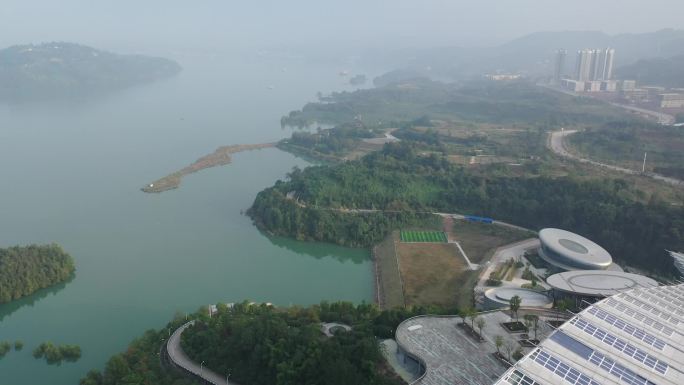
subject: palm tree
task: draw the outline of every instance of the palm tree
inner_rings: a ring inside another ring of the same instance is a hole
[[[475,327],[474,324],[477,318],[478,318],[477,314],[474,310],[470,309],[468,313],[468,317],[471,321],[471,327],[474,331]]]
[[[478,317],[476,322],[477,324],[478,330],[479,328],[480,338],[482,340],[484,340],[482,333],[482,330],[486,324],[486,320],[482,317]]]
[[[526,326],[528,326],[528,329],[532,327],[534,331],[535,341],[537,338],[537,331],[539,328],[539,317],[536,315],[530,314],[528,314],[524,316],[526,322]]]
[[[499,335],[498,334],[495,338],[495,345],[497,349],[497,354],[501,356],[500,349],[504,344],[504,340],[503,336]]]
[[[513,314],[515,314],[516,322],[518,319],[518,311],[520,307],[521,303],[521,299],[519,296],[515,295],[516,296],[511,297],[509,301],[509,303],[510,309]]]
[[[506,351],[509,362],[512,361],[512,353],[516,347],[516,345],[513,341],[509,340],[506,340],[503,345],[505,351]]]
[[[467,310],[461,310],[458,312],[458,316],[462,319],[462,324],[465,324],[466,322],[466,318],[467,318],[469,313],[468,312]]]

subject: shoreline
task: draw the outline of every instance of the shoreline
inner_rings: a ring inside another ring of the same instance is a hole
[[[160,193],[180,187],[183,177],[192,173],[208,168],[226,165],[232,162],[232,154],[245,151],[249,151],[266,148],[274,148],[278,143],[264,143],[262,144],[232,145],[219,147],[212,153],[204,156],[198,159],[193,163],[179,170],[157,180],[141,188],[141,191],[148,193]]]

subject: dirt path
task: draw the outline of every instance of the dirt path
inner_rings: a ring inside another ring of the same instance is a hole
[[[231,154],[265,148],[275,147],[276,143],[267,143],[265,144],[239,145],[222,146],[216,149],[213,153],[203,156],[190,165],[180,170],[168,175],[149,184],[141,189],[144,193],[159,193],[179,187],[183,177],[189,174],[208,168],[225,165],[231,163],[232,159]]]

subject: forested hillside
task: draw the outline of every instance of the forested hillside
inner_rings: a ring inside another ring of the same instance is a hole
[[[668,58],[657,58],[641,60],[628,66],[618,68],[616,71],[617,76],[622,79],[635,79],[642,85],[659,86],[675,88],[684,87],[684,55],[681,55]]]
[[[0,50],[0,100],[12,103],[26,101],[59,98],[70,98],[104,93],[169,77],[179,72],[181,68],[177,63],[168,59],[138,55],[121,55],[71,43],[53,42],[35,45],[19,45]]]
[[[413,211],[453,212],[489,216],[529,228],[558,227],[584,235],[604,246],[618,261],[665,274],[674,274],[673,262],[664,249],[684,249],[684,208],[659,202],[655,196],[648,205],[635,200],[637,193],[623,179],[582,181],[567,177],[491,177],[476,175],[449,163],[439,156],[420,156],[412,143],[387,144],[383,151],[368,155],[360,160],[329,166],[312,167],[291,173],[289,179],[259,193],[249,213],[260,228],[273,233],[350,245],[369,246],[381,240],[390,230],[420,218]],[[393,213],[353,213],[325,210],[319,208],[372,209],[389,210]]]
[[[24,247],[13,247],[4,249],[0,248],[0,303],[11,301],[31,294],[36,291],[66,280],[72,275],[75,269],[72,257],[63,251],[60,246],[54,244],[50,245],[32,245]]]

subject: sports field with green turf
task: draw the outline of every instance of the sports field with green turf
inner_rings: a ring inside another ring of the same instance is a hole
[[[402,242],[413,243],[447,243],[447,237],[444,232],[434,231],[401,231],[400,236]]]

